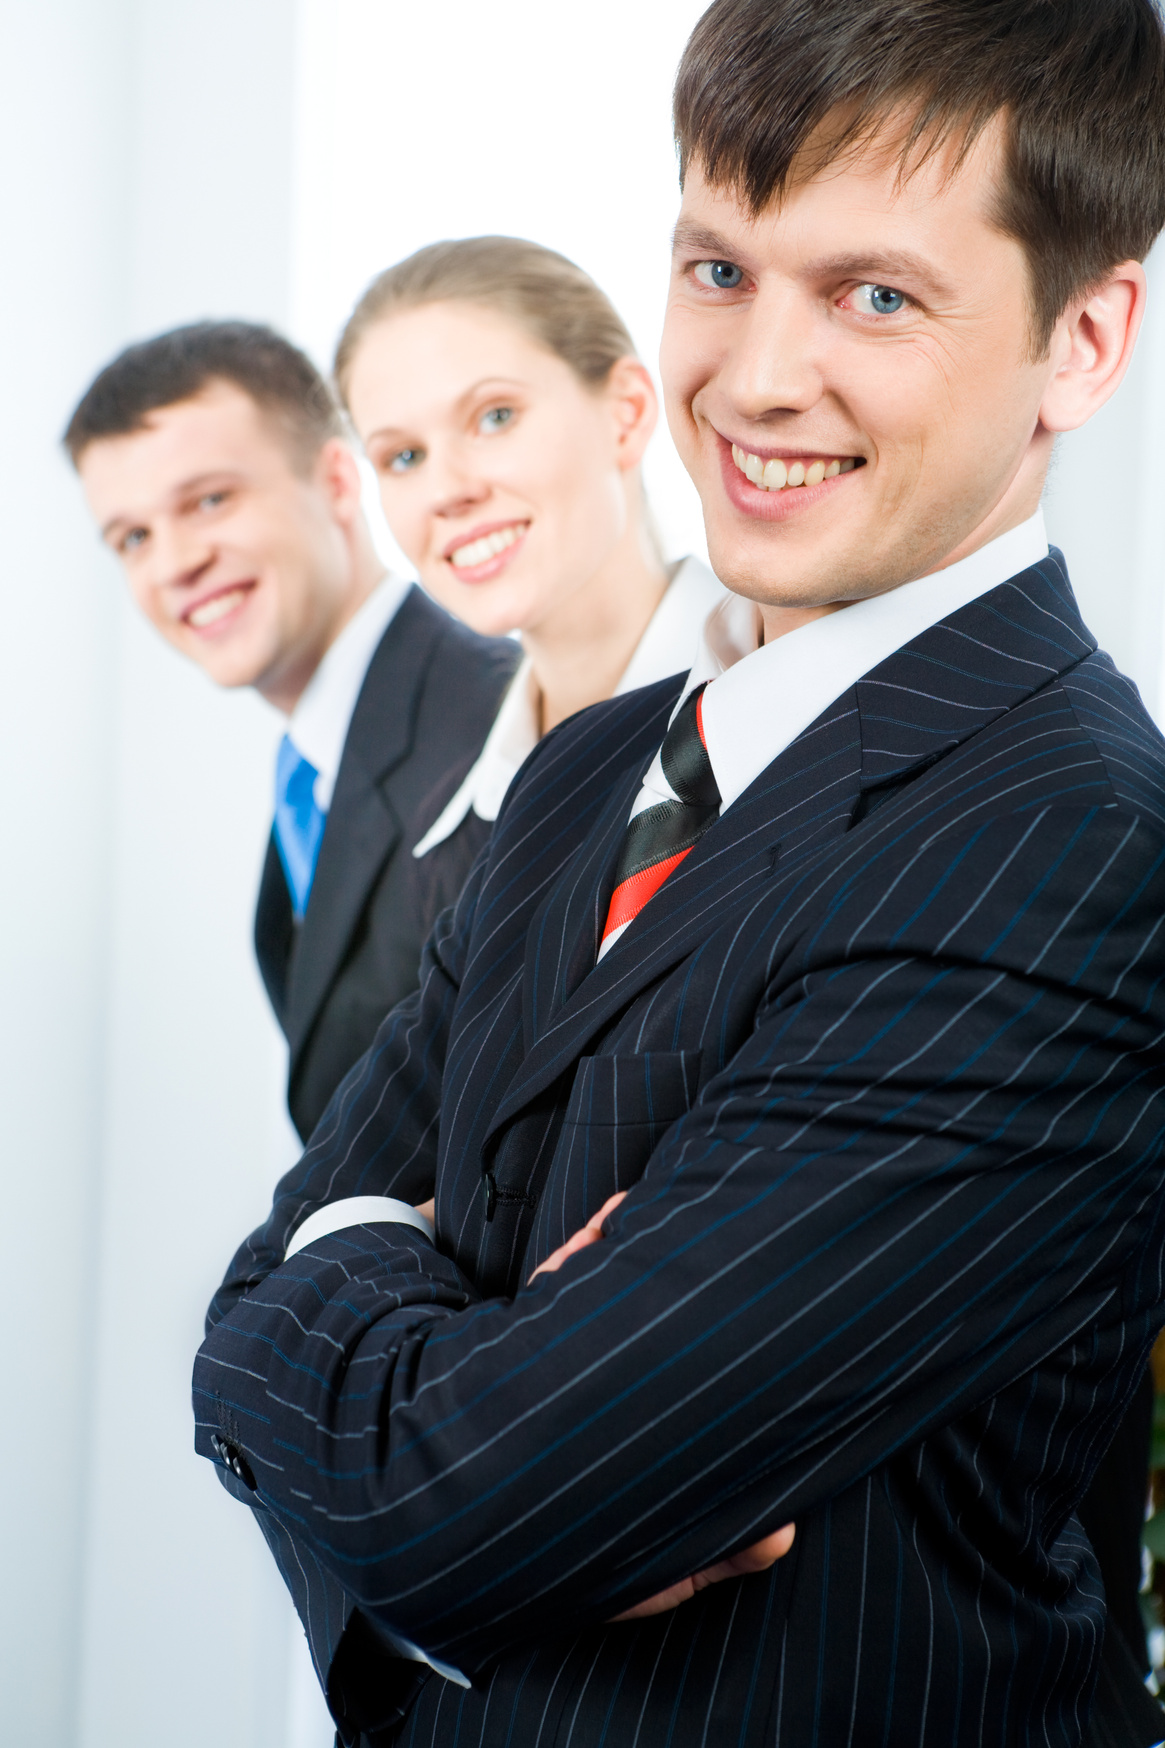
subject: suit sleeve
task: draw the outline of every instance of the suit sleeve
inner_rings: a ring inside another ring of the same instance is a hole
[[[1159,845],[1146,852],[1111,907],[1128,925],[1110,953],[1082,949],[1077,975],[1070,929],[1037,967],[936,956],[913,947],[905,928],[895,951],[819,954],[803,975],[782,978],[748,1040],[653,1151],[642,1179],[608,1224],[608,1237],[509,1299],[481,1302],[453,1264],[401,1227],[374,1227],[330,1238],[274,1272],[208,1337],[195,1367],[200,1451],[216,1427],[233,1427],[248,1453],[264,1503],[308,1542],[371,1617],[473,1675],[511,1648],[597,1622],[816,1506],[1098,1329],[1120,1327],[1161,1287],[1129,1284],[1158,1242],[1165,1065],[1152,954],[1128,971],[1135,938],[1151,934],[1165,905]],[[1065,1412],[1084,1416],[1065,1368]],[[1005,853],[985,838],[986,868]],[[1112,848],[1097,830],[1096,866]]]
[[[390,1010],[368,1050],[340,1083],[298,1163],[278,1183],[269,1217],[241,1244],[209,1308],[206,1327],[211,1328],[280,1264],[290,1236],[310,1213],[330,1202],[354,1195],[394,1196],[414,1204],[432,1197],[436,1166],[438,1110],[449,1025],[462,974],[481,871],[478,867],[466,884],[460,904],[439,916],[423,949],[419,990]]]

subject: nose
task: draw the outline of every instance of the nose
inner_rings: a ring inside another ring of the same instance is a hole
[[[736,416],[758,422],[808,412],[822,398],[825,388],[820,352],[822,340],[819,312],[796,286],[774,285],[761,290],[746,310],[742,310],[729,350],[719,374],[720,387]]]
[[[158,520],[152,529],[149,552],[145,569],[145,581],[151,588],[183,590],[198,582],[213,562],[215,554],[212,545],[198,529],[185,521]]]
[[[493,489],[488,479],[483,477],[472,456],[462,444],[444,444],[436,453],[430,452],[427,484],[429,489],[431,513],[437,518],[452,519],[477,508],[489,498]]]

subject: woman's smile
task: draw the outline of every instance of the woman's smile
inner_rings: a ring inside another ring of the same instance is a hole
[[[521,547],[530,524],[529,518],[481,524],[458,536],[446,546],[443,556],[460,582],[473,584],[486,581],[499,574]]]

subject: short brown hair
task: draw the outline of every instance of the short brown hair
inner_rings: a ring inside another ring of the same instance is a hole
[[[695,27],[680,64],[674,93],[674,122],[682,175],[696,161],[714,185],[732,187],[754,215],[786,191],[796,158],[812,139],[831,155],[865,142],[897,111],[910,116],[901,168],[955,136],[963,153],[996,116],[1005,124],[1005,161],[995,217],[1001,230],[1022,243],[1030,265],[1034,347],[1045,353],[1055,322],[1072,298],[1086,294],[1121,260],[1143,259],[1165,222],[1165,36],[1154,0],[715,0]]]
[[[604,384],[617,360],[635,354],[635,347],[623,321],[603,292],[584,271],[561,254],[527,240],[502,236],[486,236],[433,243],[379,274],[364,293],[343,330],[335,355],[334,377],[345,402],[353,357],[367,329],[394,312],[437,302],[456,301],[486,307],[514,321],[575,371],[581,381],[596,388]]]
[[[268,326],[238,321],[205,322],[179,327],[125,349],[97,375],[72,414],[62,440],[75,466],[91,442],[141,430],[149,413],[192,398],[215,380],[227,381],[246,393],[285,435],[296,462],[309,467],[325,441],[342,433],[340,413],[327,383],[305,354]]]

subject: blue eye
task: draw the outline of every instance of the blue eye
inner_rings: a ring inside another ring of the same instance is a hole
[[[851,295],[857,304],[864,312],[879,315],[892,315],[902,309],[907,301],[906,295],[893,288],[872,284],[862,284],[855,288]]]
[[[403,473],[416,467],[426,457],[423,449],[406,448],[393,454],[388,461],[388,470],[397,473]]]
[[[740,285],[744,277],[743,270],[728,261],[716,260],[699,262],[694,269],[695,277],[699,283],[711,289],[734,289]]]
[[[493,432],[502,428],[514,418],[514,410],[507,406],[499,406],[491,409],[483,414],[479,422],[479,429],[485,434]]]

